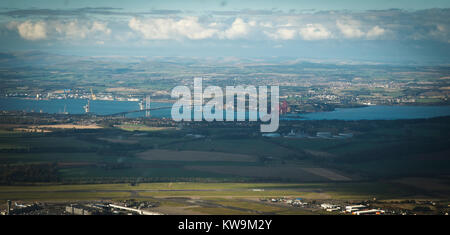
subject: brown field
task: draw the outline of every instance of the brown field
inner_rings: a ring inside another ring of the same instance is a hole
[[[328,169],[322,168],[301,168],[304,170],[317,175],[324,177],[333,181],[350,181],[351,179],[351,178],[341,175],[335,172]]]
[[[236,154],[216,152],[192,151],[180,151],[168,150],[156,149],[154,150],[150,150],[143,152],[137,154],[138,157],[145,160],[155,160],[178,161],[220,161],[243,162],[253,162],[257,160],[257,157],[241,154]]]
[[[308,171],[301,167],[293,166],[232,166],[185,166],[186,169],[202,171],[217,173],[222,174],[228,174],[237,176],[248,177],[268,178],[277,179],[292,179],[306,181],[329,181],[330,178]]]

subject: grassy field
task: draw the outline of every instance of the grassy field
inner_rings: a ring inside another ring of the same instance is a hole
[[[202,140],[179,143],[176,143],[163,147],[169,149],[183,150],[206,151],[211,151],[229,153],[246,154],[256,156],[261,156],[280,157],[285,156],[296,153],[290,150],[268,142],[264,141],[264,139],[200,139]]]
[[[85,195],[81,198],[87,197],[98,198],[132,197],[131,193],[140,197],[196,197],[219,198],[231,197],[235,198],[260,197],[276,197],[289,196],[316,199],[325,199],[329,198],[338,199],[368,199],[375,197],[382,199],[388,199],[403,198],[415,195],[426,196],[427,190],[415,185],[411,186],[414,181],[408,180],[403,181],[330,183],[304,183],[300,184],[278,183],[207,183],[181,182],[159,183],[144,183],[133,186],[126,184],[93,184],[71,185],[40,184],[24,186],[0,186],[0,198],[3,200],[9,199],[22,200],[42,200],[51,199],[57,197],[64,200],[64,194],[70,199],[75,199],[76,197],[70,195]],[[434,188],[436,192],[446,192],[447,188],[442,188],[446,181],[439,181],[433,180],[435,185],[441,185],[440,189]],[[428,179],[421,179],[421,186]],[[436,195],[430,195],[431,198]]]

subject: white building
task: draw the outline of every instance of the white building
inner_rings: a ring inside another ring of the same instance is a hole
[[[384,214],[385,212],[384,210],[374,209],[369,209],[371,210],[356,211],[351,214],[358,215],[377,215]]]
[[[345,209],[346,212],[353,212],[358,211],[362,209],[368,207],[364,205],[352,205],[350,206],[346,206]]]

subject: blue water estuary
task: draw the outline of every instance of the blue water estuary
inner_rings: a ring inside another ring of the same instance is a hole
[[[338,108],[330,112],[319,112],[300,115],[305,120],[387,120],[410,119],[430,118],[444,116],[450,116],[450,106],[381,106],[370,106],[355,108]],[[298,117],[299,115],[295,115],[292,117]]]
[[[444,116],[450,116],[450,106],[369,106],[357,108],[339,108],[330,112],[322,112],[303,114],[292,114],[281,116],[280,120],[385,120],[408,119],[428,118]],[[52,113],[60,113],[67,112],[71,114],[84,114],[83,106],[87,104],[87,100],[81,99],[65,99],[43,100],[12,98],[0,98],[0,110]],[[104,115],[135,110],[139,110],[139,103],[134,101],[118,101],[94,100],[90,102],[90,110],[93,114]],[[171,118],[171,109],[158,110],[151,111],[151,116],[158,118]],[[151,102],[151,108],[164,107],[173,105],[171,103],[155,102]],[[127,114],[127,117],[141,117],[146,114],[143,112]]]
[[[37,112],[48,113],[53,114],[67,112],[70,114],[81,114],[85,113],[83,108],[87,103],[87,99],[62,99],[40,100],[31,99],[9,98],[2,98],[0,101],[0,110],[16,111]],[[140,109],[138,101],[121,101],[99,100],[90,100],[90,112],[99,115],[105,115],[129,111],[138,110]],[[170,109],[165,109],[163,110],[156,110],[151,112],[151,116],[161,118],[165,117],[170,118]],[[172,106],[172,103],[152,102],[150,108],[154,108],[166,106]],[[132,113],[125,115],[128,117],[138,117],[145,116],[145,112],[141,112],[139,113]]]

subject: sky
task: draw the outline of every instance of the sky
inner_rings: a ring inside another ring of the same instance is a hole
[[[35,50],[63,54],[93,56],[103,55],[150,56],[232,57],[286,57],[334,60],[368,61],[390,63],[450,64],[450,0],[431,0],[427,1],[409,0],[380,0],[376,1],[342,0],[307,1],[303,0],[270,1],[198,0],[194,1],[178,0],[152,1],[144,0],[110,1],[30,0],[1,0],[0,5],[0,52]]]

